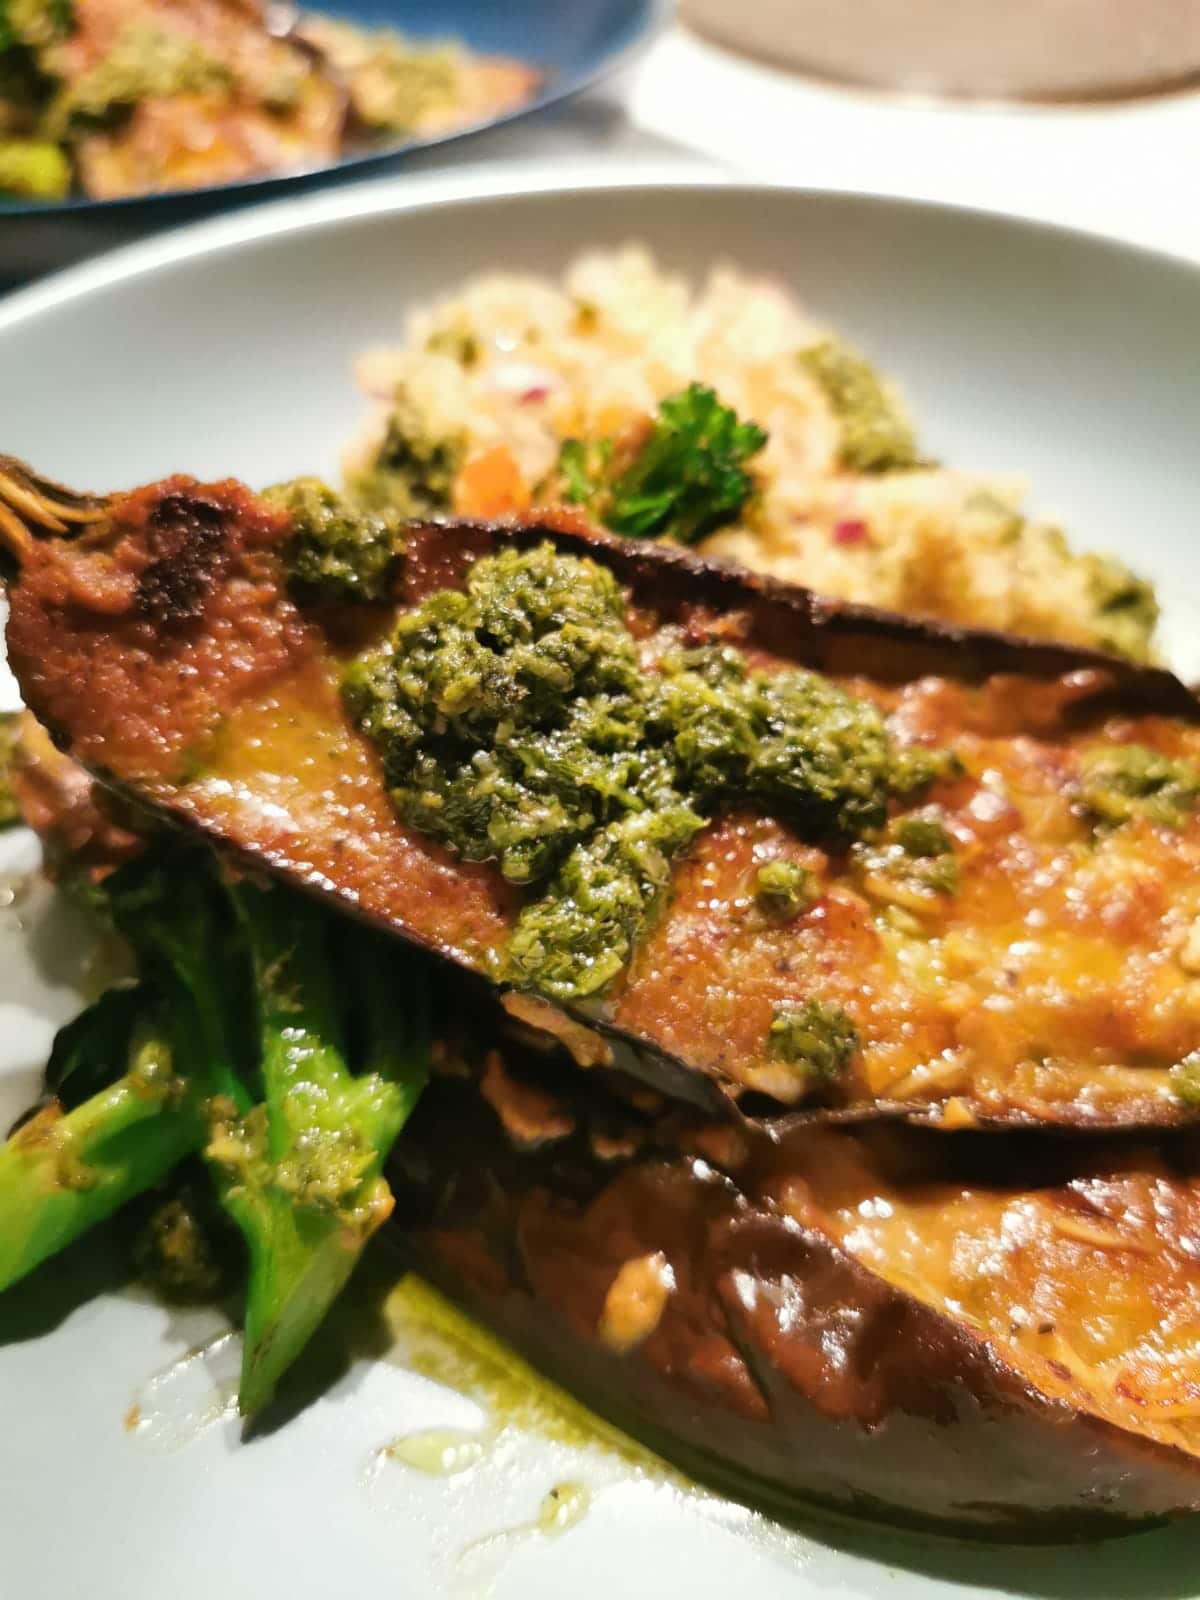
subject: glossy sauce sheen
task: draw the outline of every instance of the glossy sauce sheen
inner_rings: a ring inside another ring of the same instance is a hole
[[[785,1512],[814,1499],[863,1514],[1009,1538],[1058,1538],[1195,1507],[1200,1501],[1197,1357],[1194,1312],[1200,1281],[1200,1186],[1153,1156],[1064,1141],[1030,1173],[1008,1152],[1004,1181],[952,1170],[933,1182],[944,1135],[794,1128],[780,1141],[744,1135],[728,1176],[697,1156],[644,1149],[634,1162],[588,1156],[584,1112],[577,1138],[537,1157],[516,1154],[471,1086],[436,1084],[405,1136],[396,1177],[400,1243],[437,1282],[589,1403],[704,1479]],[[635,1264],[653,1258],[670,1289],[635,1344],[616,1347],[607,1335],[613,1299]]]
[[[663,551],[632,548],[561,527],[499,531],[470,527],[414,530],[401,586],[409,603],[461,574],[500,537],[528,544],[550,535],[577,555],[592,550],[629,584],[641,619],[651,610],[676,639],[740,641],[755,662],[823,666],[888,710],[899,738],[956,749],[966,775],[929,791],[954,842],[962,884],[956,894],[897,898],[839,856],[806,845],[777,819],[736,813],[717,819],[677,865],[666,909],[605,1005],[614,1025],[689,1064],[734,1097],[753,1088],[788,1106],[800,1097],[796,1079],[766,1048],[773,1005],[815,997],[844,1006],[863,1042],[830,1104],[850,1111],[883,1106],[949,1124],[1039,1120],[1098,1125],[1168,1122],[1186,1115],[1167,1085],[1167,1070],[1200,1042],[1200,852],[1197,819],[1174,831],[1136,819],[1095,842],[1072,793],[1082,750],[1133,741],[1200,763],[1192,703],[1174,680],[1054,648],[947,632],[826,603]],[[244,850],[480,969],[503,947],[521,896],[488,865],[467,865],[398,821],[374,752],[348,723],[337,692],[341,647],[288,599],[275,549],[289,525],[240,486],[173,479],[115,502],[110,526],[77,542],[37,540],[12,593],[9,650],[29,704],[79,759]],[[757,907],[751,890],[757,866],[782,856],[814,871],[821,891],[807,912],[783,926]],[[1183,717],[1094,710],[1107,692],[1184,711]]]

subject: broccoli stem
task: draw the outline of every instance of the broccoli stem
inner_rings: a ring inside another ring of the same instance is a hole
[[[0,1147],[0,1290],[164,1177],[184,1156],[203,1147],[216,1107],[230,1115],[247,1111],[252,1100],[237,1071],[233,1004],[229,996],[233,973],[224,941],[228,910],[207,858],[194,854],[150,853],[118,870],[105,884],[105,898],[116,924],[134,948],[146,987],[109,992],[59,1034],[47,1078],[57,1096]]]
[[[237,952],[231,950],[228,935],[229,907],[212,859],[205,852],[151,851],[114,873],[104,886],[116,926],[133,948],[140,973],[161,998],[161,1015],[178,1073],[188,1081],[203,1084],[210,1099],[227,1102],[230,1110],[240,1116],[254,1103],[239,1067],[238,1013],[242,979]]]
[[[129,1071],[68,1113],[56,1099],[39,1111],[0,1147],[0,1291],[10,1285],[165,1176],[178,1161],[204,1143],[206,1124],[199,1091],[176,1076],[170,1051],[158,1026],[147,1024],[132,1047]]]
[[[352,949],[345,968],[353,989],[347,996],[349,1019],[365,1037],[358,1057],[368,1071],[352,1073],[335,995],[326,915],[297,897],[243,883],[231,890],[253,962],[265,1103],[210,1143],[209,1154],[225,1166],[222,1200],[247,1240],[250,1262],[239,1408],[248,1416],[270,1402],[281,1376],[307,1343],[344,1286],[369,1237],[392,1211],[392,1195],[382,1174],[383,1161],[422,1088],[428,1061],[427,1025],[414,1006],[406,1029],[397,1016],[395,972],[378,940],[339,929],[339,941]]]

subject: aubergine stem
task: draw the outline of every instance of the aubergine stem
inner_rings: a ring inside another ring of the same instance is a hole
[[[157,1022],[149,1019],[138,1028],[126,1073],[68,1112],[57,1099],[41,1109],[0,1147],[0,1286],[3,1290],[164,1177],[183,1157],[202,1146],[207,1132],[202,1085],[182,1079],[175,1070],[172,1053]]]
[[[36,474],[23,463],[10,456],[0,455],[0,550],[5,548],[19,561],[28,550],[35,530],[62,535],[103,519],[105,511],[103,498],[74,492]]]
[[[366,1026],[369,1041],[361,1056],[368,1070],[358,1077],[350,1069],[331,965],[330,918],[300,897],[242,882],[232,892],[253,964],[265,1104],[216,1132],[207,1153],[224,1171],[219,1187],[224,1205],[246,1237],[250,1262],[239,1408],[248,1416],[269,1404],[282,1374],[304,1348],[348,1279],[369,1237],[391,1212],[393,1200],[382,1172],[383,1162],[420,1092],[428,1067],[428,1039],[421,1019],[406,1021],[397,1004],[395,958],[380,940],[338,929],[355,947],[347,999],[352,1027]]]

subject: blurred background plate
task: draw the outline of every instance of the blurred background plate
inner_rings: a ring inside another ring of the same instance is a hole
[[[530,63],[543,73],[542,85],[528,102],[493,119],[431,136],[347,154],[330,166],[311,171],[279,173],[223,186],[109,201],[74,198],[56,205],[0,198],[0,292],[21,280],[155,229],[205,217],[216,211],[285,192],[318,187],[396,164],[407,156],[475,136],[561,102],[626,63],[671,11],[671,0],[437,0],[308,0],[303,8],[367,27],[393,27],[416,41],[455,40],[480,53],[514,58]]]
[[[1025,98],[1047,100],[1117,98],[1178,89],[1200,76],[1200,9],[1195,0],[1011,0],[1002,6],[988,0],[818,0],[680,0],[683,18],[723,45],[780,65],[842,81],[908,92],[986,98]]]
[[[856,195],[690,182],[621,184],[583,176],[557,192],[544,174],[406,178],[288,201],[144,243],[77,268],[0,304],[0,446],[79,486],[114,489],[179,469],[264,483],[305,471],[331,472],[364,411],[350,368],[356,351],[397,338],[409,311],[474,274],[506,268],[556,274],[583,248],[640,238],[669,266],[697,278],[721,259],[777,279],[902,381],[933,452],[966,466],[1027,469],[1040,511],[1059,512],[1083,544],[1125,554],[1159,583],[1169,622],[1195,644],[1196,381],[1200,370],[1200,272],[1193,266],[1060,230],[935,206]],[[389,1359],[358,1360],[284,1427],[246,1443],[224,1401],[237,1352],[210,1321],[202,1326],[122,1289],[97,1294],[105,1263],[89,1240],[0,1305],[0,1594],[32,1600],[212,1600],[213,1595],[481,1597],[509,1600],[756,1596],[756,1600],[988,1600],[1013,1593],[1051,1600],[1181,1600],[1200,1591],[1200,1520],[1098,1546],[1023,1550],[820,1525],[786,1540],[743,1511],[566,1448],[518,1450],[478,1473],[440,1479],[380,1459],[381,1447],[416,1428],[471,1425],[472,1405]],[[79,953],[29,898],[4,911],[0,875],[0,1126],[30,1101],[54,1021],[72,1007]],[[533,1526],[546,1490],[565,1479],[596,1491],[591,1512],[563,1538],[547,1539]]]

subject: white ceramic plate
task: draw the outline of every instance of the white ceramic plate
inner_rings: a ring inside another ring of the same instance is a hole
[[[349,373],[355,351],[398,335],[406,309],[471,273],[504,265],[554,272],[582,246],[641,238],[668,262],[696,273],[722,257],[781,278],[903,380],[931,449],[957,464],[1028,471],[1036,509],[1059,515],[1083,544],[1124,554],[1161,583],[1172,636],[1183,647],[1194,634],[1192,557],[1197,500],[1196,401],[1200,362],[1200,274],[1182,265],[1085,238],[1008,221],[875,198],[676,183],[506,194],[463,178],[356,190],[254,212],[105,258],[0,304],[0,446],[79,486],[115,489],[176,470],[266,482],[304,470],[331,471],[362,410]],[[469,1471],[437,1478],[378,1455],[391,1440],[434,1426],[477,1427],[485,1420],[471,1402],[390,1360],[359,1361],[284,1428],[244,1443],[227,1403],[237,1352],[215,1314],[171,1314],[126,1291],[92,1294],[105,1275],[103,1253],[83,1246],[35,1285],[0,1302],[0,1594],[54,1600],[212,1600],[212,1596],[474,1595],[606,1597],[754,1593],[766,1600],[883,1596],[916,1600],[1008,1593],[1093,1600],[1181,1600],[1200,1591],[1200,1523],[1076,1551],[1014,1551],[821,1528],[785,1537],[750,1515],[630,1468],[601,1446],[573,1447],[511,1422]],[[37,894],[8,907],[0,893],[0,1121],[30,1098],[53,1025],[71,1010],[85,952],[67,918]],[[543,1496],[563,1481],[591,1486],[591,1510],[558,1538],[536,1528]],[[27,837],[0,840],[0,873],[31,864]]]

